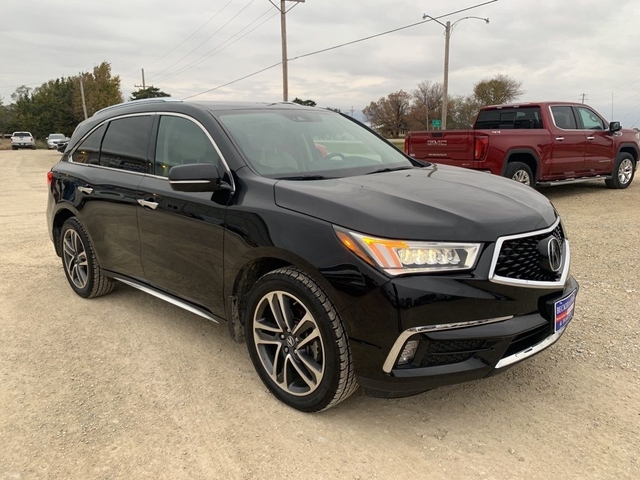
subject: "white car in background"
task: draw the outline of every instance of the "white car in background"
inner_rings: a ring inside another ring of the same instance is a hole
[[[11,137],[11,145],[13,150],[16,150],[20,148],[25,148],[36,149],[35,140],[34,136],[29,132],[23,131],[19,131],[13,133]]]
[[[58,147],[60,143],[64,143],[69,141],[69,137],[67,137],[63,134],[59,133],[54,133],[49,135],[46,139],[48,149],[54,149]]]

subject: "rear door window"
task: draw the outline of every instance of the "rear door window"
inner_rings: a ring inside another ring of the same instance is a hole
[[[574,130],[578,128],[572,107],[568,106],[552,106],[551,109],[555,125],[561,129],[570,130]]]
[[[97,165],[99,164],[100,148],[106,128],[106,123],[92,132],[78,147],[73,155],[73,162],[80,163]]]
[[[114,120],[110,122],[103,140],[100,156],[100,165],[106,167],[141,173],[149,172],[148,152],[153,116],[133,116]]]

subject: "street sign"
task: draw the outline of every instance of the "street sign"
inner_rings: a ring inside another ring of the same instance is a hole
[[[435,128],[440,128],[442,124],[441,120],[439,119],[433,119],[431,122],[432,127]]]

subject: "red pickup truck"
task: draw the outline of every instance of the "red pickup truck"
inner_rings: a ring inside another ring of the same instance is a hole
[[[622,130],[619,122],[608,123],[595,110],[584,104],[561,102],[542,102],[483,107],[479,112],[473,130],[463,130],[419,131],[409,132],[405,140],[405,153],[417,160],[446,164],[480,170],[507,177],[531,186],[546,186],[603,179],[609,188],[626,188],[631,184],[638,162],[640,146],[634,130]]]

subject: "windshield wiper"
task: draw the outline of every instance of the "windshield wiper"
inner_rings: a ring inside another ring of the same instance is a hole
[[[322,175],[301,175],[299,176],[292,176],[280,177],[277,179],[282,180],[296,180],[300,181],[300,180],[304,181],[309,180],[322,180],[327,179],[332,177],[326,177]]]
[[[404,166],[400,167],[397,167],[393,168],[389,167],[383,168],[370,172],[369,171],[366,175],[381,173],[410,169],[411,169],[415,168],[412,166]]]

